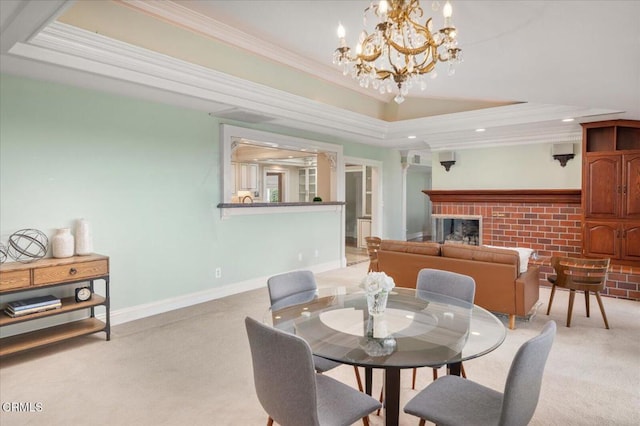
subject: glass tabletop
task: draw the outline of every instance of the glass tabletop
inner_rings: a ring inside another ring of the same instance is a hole
[[[343,363],[379,368],[390,367],[404,368],[421,367],[434,367],[463,361],[484,355],[498,347],[505,339],[506,329],[498,318],[483,308],[461,300],[433,293],[397,287],[390,293],[384,315],[369,316],[364,290],[356,287],[336,287],[295,294],[276,303],[265,314],[264,321],[276,327],[300,336],[307,341],[315,355]]]

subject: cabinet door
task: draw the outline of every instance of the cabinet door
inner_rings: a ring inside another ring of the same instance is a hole
[[[622,184],[623,204],[623,210],[622,214],[623,218],[631,218],[640,219],[640,154],[623,155],[623,167],[624,175]]]
[[[373,187],[372,166],[365,166],[365,193],[363,205],[364,205],[364,216],[371,216],[372,208],[372,191]]]
[[[357,238],[358,242],[358,248],[367,248],[366,237],[371,237],[371,220],[365,219],[357,219],[358,230],[358,234]]]
[[[317,175],[316,177],[317,169],[315,168],[300,168],[299,171],[299,202],[308,202],[312,201],[317,194]]]
[[[589,156],[586,161],[585,174],[585,188],[588,188],[585,195],[585,216],[597,218],[616,218],[620,210],[621,176],[621,155],[598,155],[596,156]]]
[[[253,190],[257,189],[258,164],[246,164],[242,163],[240,167],[241,172],[240,179],[240,188],[243,190]]]
[[[309,201],[308,196],[308,191],[307,176],[306,169],[299,169],[299,173],[298,171],[299,177],[299,185],[298,195],[299,193],[298,201],[301,202],[305,202]]]
[[[622,251],[621,256],[623,260],[634,260],[636,261],[640,260],[640,223],[636,222],[628,224],[622,226],[622,240],[621,238]]]
[[[595,222],[587,221],[584,225],[583,235],[584,241],[584,255],[589,256],[595,256],[615,258],[619,258],[620,254],[619,232],[619,227],[617,223],[601,222]]]
[[[308,186],[309,200],[307,201],[312,201],[314,197],[318,196],[317,195],[317,169],[315,168],[311,168],[307,169],[307,176]]]

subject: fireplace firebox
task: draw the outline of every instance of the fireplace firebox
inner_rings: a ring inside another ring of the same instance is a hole
[[[471,245],[482,245],[482,216],[450,215],[432,214],[432,227],[433,231],[432,240],[441,243],[451,243]]]

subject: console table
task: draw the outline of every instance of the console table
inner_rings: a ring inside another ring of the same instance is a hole
[[[0,356],[4,356],[81,336],[103,331],[106,333],[106,341],[110,340],[109,283],[109,257],[97,254],[85,256],[77,256],[61,259],[43,259],[30,263],[8,263],[0,265],[0,296],[25,292],[25,298],[29,297],[28,292],[44,288],[56,289],[63,286],[74,287],[82,287],[87,281],[92,294],[91,299],[77,303],[74,296],[61,298],[62,307],[56,309],[35,313],[13,318],[0,311],[0,327],[4,328],[17,324],[76,311],[87,310],[89,317],[31,331],[0,338]],[[104,306],[106,320],[102,321],[95,317],[95,309],[99,306]],[[94,285],[95,280],[104,280],[104,294],[97,294]],[[2,303],[4,309],[6,303]]]

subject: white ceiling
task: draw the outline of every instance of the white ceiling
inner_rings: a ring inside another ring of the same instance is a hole
[[[640,112],[640,3],[636,1],[473,1],[453,0],[454,18],[465,60],[458,68],[454,77],[448,77],[443,69],[426,92],[415,91],[414,96],[466,98],[583,106],[618,109],[633,109],[637,117]],[[369,1],[303,1],[261,0],[227,1],[175,0],[178,4],[225,23],[255,37],[314,61],[320,66],[330,65],[333,52],[338,45],[336,31],[339,20],[347,28],[349,45],[353,47],[361,29],[363,12]],[[425,13],[433,14],[435,27],[441,27],[440,13],[431,11],[430,2],[422,0]]]
[[[526,143],[543,143],[579,140],[581,122],[613,118],[640,119],[640,1],[473,1],[453,0],[454,16],[465,61],[450,78],[444,68],[426,91],[409,94],[417,97],[519,102],[515,105],[393,122],[383,121],[246,82],[239,82],[237,78],[197,68],[91,34],[58,24],[44,26],[74,2],[65,1],[1,0],[0,7],[1,54],[0,71],[52,80],[186,106],[210,112],[233,111],[267,117],[276,125],[299,128],[381,146],[439,150]],[[188,28],[203,24],[209,35],[300,69],[336,84],[381,99],[377,93],[359,88],[357,82],[345,77],[330,63],[337,41],[335,30],[339,20],[345,25],[350,45],[362,28],[362,12],[370,1],[302,1],[261,0],[227,1],[181,0],[158,2],[128,0],[127,5]],[[561,117],[578,117],[575,123],[560,123]],[[431,15],[430,2],[422,1],[426,12]],[[476,127],[488,128],[483,134],[473,132]],[[419,136],[410,142],[406,138],[410,133]]]

